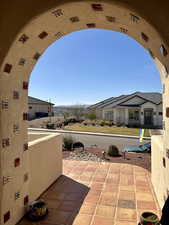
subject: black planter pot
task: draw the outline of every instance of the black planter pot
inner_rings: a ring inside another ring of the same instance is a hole
[[[31,221],[38,221],[44,219],[48,214],[48,209],[46,204],[43,200],[39,200],[34,202],[29,206],[28,211],[26,215],[26,218]]]
[[[151,212],[144,212],[140,217],[140,221],[139,225],[160,225],[158,216],[155,214]]]

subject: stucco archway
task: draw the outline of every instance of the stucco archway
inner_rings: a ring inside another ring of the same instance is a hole
[[[23,213],[23,205],[19,204],[16,208],[13,198],[16,189],[21,190],[21,194],[25,195],[29,195],[29,182],[23,184],[22,178],[25,173],[29,171],[29,154],[27,140],[27,94],[30,73],[39,58],[47,47],[56,40],[69,33],[77,30],[89,28],[97,28],[110,29],[127,34],[136,40],[146,48],[150,53],[158,67],[160,72],[164,89],[163,97],[164,117],[164,135],[162,144],[164,149],[168,148],[169,127],[167,117],[169,117],[167,98],[169,98],[169,93],[167,88],[168,80],[168,67],[169,69],[167,30],[165,29],[167,14],[168,3],[161,5],[161,11],[158,10],[160,5],[151,1],[143,6],[143,1],[135,3],[131,1],[101,1],[77,1],[73,2],[69,1],[62,2],[48,1],[40,2],[40,1],[25,3],[23,5],[22,1],[17,0],[14,5],[8,1],[1,1],[2,10],[1,45],[2,43],[0,61],[1,66],[0,73],[0,94],[1,108],[0,127],[1,149],[1,179],[12,178],[12,182],[7,182],[7,184],[1,183],[1,224],[4,224],[4,214],[10,209],[11,214],[11,218],[6,224],[15,224]],[[21,166],[16,169],[14,167],[14,160],[20,159]],[[154,8],[153,13],[151,9],[152,4]],[[164,155],[166,158],[166,153],[164,150]],[[160,15],[156,18],[157,13]]]

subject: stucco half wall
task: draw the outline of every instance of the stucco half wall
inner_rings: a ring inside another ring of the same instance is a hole
[[[62,174],[62,136],[59,134],[49,134],[37,139],[33,141],[29,142],[30,158],[30,198],[29,196],[30,201],[32,201],[36,199]]]

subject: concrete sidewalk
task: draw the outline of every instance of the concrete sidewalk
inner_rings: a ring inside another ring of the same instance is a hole
[[[28,128],[28,131],[39,132],[49,132],[56,133],[54,132],[60,133],[75,134],[90,135],[100,136],[111,137],[119,137],[124,138],[139,139],[139,136],[124,135],[114,134],[101,133],[87,132],[75,131],[71,131],[59,129],[52,129],[36,128]],[[151,140],[151,137],[144,137],[144,140]]]

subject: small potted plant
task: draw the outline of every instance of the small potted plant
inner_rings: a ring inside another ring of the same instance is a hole
[[[28,206],[28,208],[26,216],[29,220],[34,221],[38,221],[44,218],[48,215],[48,211],[46,203],[42,200],[38,200],[33,202]]]
[[[139,225],[160,225],[158,216],[155,214],[151,212],[145,212],[143,213],[142,213],[140,217],[140,221]]]

